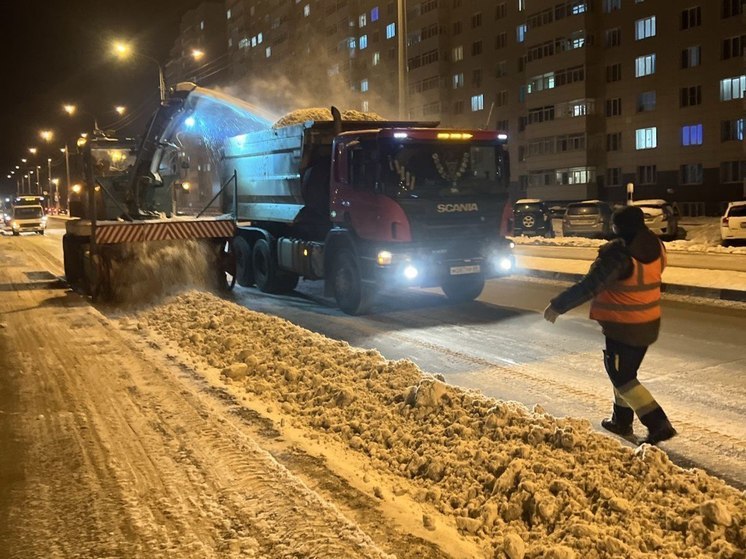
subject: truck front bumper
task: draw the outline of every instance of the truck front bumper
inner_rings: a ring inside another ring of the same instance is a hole
[[[471,276],[486,279],[505,276],[511,274],[515,267],[515,259],[512,250],[512,244],[505,241],[473,247],[460,247],[460,250],[422,247],[413,247],[409,250],[396,247],[379,249],[372,257],[366,259],[370,273],[366,274],[382,287],[439,287],[450,278]]]

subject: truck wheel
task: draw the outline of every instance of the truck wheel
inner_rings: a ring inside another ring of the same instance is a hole
[[[254,278],[256,285],[262,292],[269,293],[286,293],[292,291],[297,285],[299,278],[296,274],[287,273],[278,269],[277,264],[268,242],[264,239],[259,239],[254,245],[252,253],[252,261]]]
[[[441,288],[449,300],[458,303],[463,303],[475,300],[482,293],[485,283],[484,278],[480,275],[471,275],[473,276],[453,277],[448,278],[443,284]]]
[[[337,257],[333,266],[332,279],[336,302],[341,310],[350,315],[358,315],[367,313],[373,302],[374,290],[363,283],[359,267],[353,253],[349,251],[341,251]]]
[[[13,231],[12,234],[14,236],[19,236],[20,234],[20,232],[18,231]]]
[[[255,283],[252,262],[252,252],[251,247],[246,239],[242,237],[235,237],[233,240],[233,249],[235,254],[236,264],[236,280],[238,284],[243,287],[251,287]]]

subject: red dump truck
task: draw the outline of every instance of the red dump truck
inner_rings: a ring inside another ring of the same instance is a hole
[[[479,296],[487,279],[510,273],[514,265],[510,242],[505,239],[509,176],[507,136],[496,131],[439,129],[434,122],[410,122],[342,120],[338,111],[332,109],[333,120],[304,122],[230,137],[223,144],[221,167],[224,178],[236,177],[235,199],[225,196],[225,208],[236,208],[239,223],[233,240],[236,280],[242,287],[255,285],[264,292],[279,293],[292,291],[300,278],[325,281],[325,295],[333,296],[344,313],[365,314],[377,294],[388,288],[413,286],[441,288],[452,301],[470,301]]]

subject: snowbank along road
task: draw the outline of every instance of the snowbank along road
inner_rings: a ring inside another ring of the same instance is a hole
[[[594,431],[586,420],[554,418],[538,406],[532,409],[445,384],[410,361],[387,361],[375,350],[361,350],[197,290],[130,312],[95,308],[58,284],[59,260],[42,238],[0,239],[0,312],[0,432],[2,480],[0,487],[0,537],[6,557],[503,557],[514,558],[709,557],[743,558],[746,545],[746,496],[701,470],[685,471],[671,463],[663,451],[646,446],[634,451]]]

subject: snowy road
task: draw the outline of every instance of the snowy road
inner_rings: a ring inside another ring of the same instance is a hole
[[[442,373],[449,382],[501,399],[512,399],[530,406],[537,402],[554,415],[588,418],[596,427],[609,410],[610,387],[601,363],[602,336],[597,325],[587,319],[587,306],[574,310],[553,326],[542,320],[540,314],[549,299],[563,288],[560,282],[523,278],[491,281],[476,304],[451,306],[438,290],[397,292],[384,296],[372,316],[350,318],[321,296],[319,282],[302,282],[294,296],[266,296],[255,289],[236,288],[232,298],[249,308],[285,318],[296,324],[358,347],[375,348],[391,359],[410,358],[426,371]],[[691,302],[670,296],[663,303],[664,320],[660,340],[651,348],[641,370],[641,378],[656,396],[681,434],[665,447],[679,464],[703,467],[740,487],[746,487],[746,363],[743,334],[746,330],[746,305]],[[52,263],[61,257],[58,238],[33,239],[42,244]],[[637,434],[644,435],[644,427],[636,423]]]
[[[276,431],[282,420],[233,391],[217,388],[220,379],[198,376],[190,369],[193,357],[177,348],[189,335],[176,330],[175,345],[137,336],[132,323],[108,309],[97,310],[54,280],[62,273],[59,231],[48,237],[0,238],[0,449],[0,459],[0,536],[8,557],[297,557],[432,557],[485,557],[446,517],[437,516],[438,532],[431,532],[421,514],[411,515],[410,490],[396,484],[371,487],[369,477],[380,475],[353,461],[347,450],[318,449],[317,436],[284,425],[282,437]],[[540,404],[550,413],[598,420],[607,411],[609,386],[600,368],[600,335],[579,309],[552,327],[537,314],[560,285],[548,282],[507,280],[490,284],[479,303],[450,307],[440,293],[420,291],[395,294],[385,299],[372,316],[352,318],[344,315],[318,296],[318,286],[304,284],[295,296],[275,297],[237,288],[233,300],[359,347],[375,347],[388,358],[408,357],[426,371],[443,373],[449,382],[500,398]],[[742,353],[743,311],[668,301],[663,339],[652,350],[642,374],[683,434],[664,447],[679,463],[701,465],[740,487],[746,486],[745,359]],[[538,546],[530,557],[544,556]],[[393,495],[380,506],[380,495]]]

